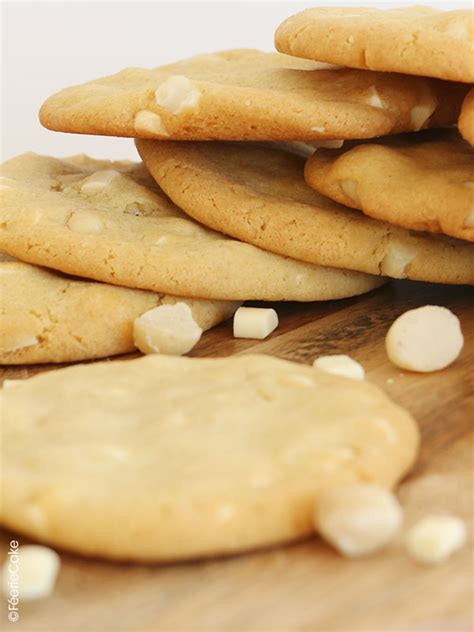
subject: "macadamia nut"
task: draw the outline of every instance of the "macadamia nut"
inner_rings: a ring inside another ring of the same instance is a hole
[[[395,320],[388,331],[385,342],[388,357],[395,365],[401,368],[419,372],[429,372],[442,369],[454,362],[461,352],[464,342],[459,320],[449,309],[439,306],[428,305],[423,307],[407,311]]]
[[[144,354],[159,353],[170,355],[182,355],[189,352],[199,340],[202,334],[203,330],[194,320],[191,308],[185,303],[179,302],[173,305],[161,305],[144,313],[134,321],[134,344]]]
[[[323,537],[345,556],[356,557],[370,554],[386,545],[394,536],[402,523],[402,511],[397,499],[390,491],[372,484],[358,483],[348,483],[348,484],[332,487],[322,492],[318,500],[314,516],[315,527]]]
[[[406,549],[411,557],[418,562],[426,564],[435,564],[443,562],[457,550],[463,546],[466,540],[466,527],[463,521],[458,517],[447,515],[430,515],[423,518],[418,522],[407,532],[405,540]]]
[[[350,356],[341,354],[342,355],[333,355],[321,356],[314,360],[313,366],[326,372],[358,380],[363,380],[365,376],[365,371],[361,364],[351,358]]]
[[[58,554],[48,547],[37,545],[21,545],[18,550],[18,562],[14,564],[9,557],[4,564],[2,576],[2,586],[4,595],[8,595],[12,587],[13,579],[13,572],[11,568],[18,567],[18,590],[20,602],[40,599],[45,598],[52,594],[60,567],[60,559]]]

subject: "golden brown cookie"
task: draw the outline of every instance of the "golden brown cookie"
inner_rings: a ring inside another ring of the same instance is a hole
[[[199,56],[155,69],[130,68],[111,76],[66,89],[48,99],[41,108],[40,121],[50,129],[67,132],[148,138],[188,140],[311,140],[321,138],[367,138],[456,122],[466,87],[434,80],[383,73],[373,73],[350,69],[320,68],[321,64],[284,55],[243,49]]]
[[[474,88],[469,91],[463,102],[458,124],[459,129],[464,139],[474,146]]]
[[[159,188],[143,166],[134,163],[98,161],[82,156],[61,160],[26,153],[9,161],[1,167],[0,196],[0,249],[25,261],[53,268],[63,272],[118,285],[181,296],[223,300],[293,300],[306,301],[336,299],[366,292],[380,285],[380,280],[373,276],[308,264],[275,255],[226,237],[195,222],[177,208]]]
[[[194,320],[205,331],[232,315],[239,303],[216,301],[193,300],[87,281],[21,262],[7,262],[0,259],[0,358],[0,364],[60,363],[105,357],[134,351],[133,328],[134,319],[157,306],[184,302],[190,306]]]
[[[336,150],[323,149],[316,151],[308,161],[305,168],[305,176],[307,183],[320,193],[342,204],[362,210],[366,215],[407,229],[440,233],[474,242],[474,152],[456,133],[429,132],[425,134],[413,134],[398,138],[394,137],[374,143],[361,144]]]
[[[362,69],[397,72],[412,75],[436,77],[452,81],[474,82],[474,33],[473,12],[469,10],[441,11],[428,7],[416,6],[396,9],[380,9],[356,7],[346,8],[329,7],[308,9],[289,18],[278,27],[275,37],[276,48],[281,52],[300,57]]]
[[[332,484],[361,481],[392,487],[415,461],[419,437],[417,426],[411,416],[370,383],[328,374],[315,368],[266,356],[237,356],[221,359],[175,358],[155,355],[135,360],[75,366],[41,374],[2,390],[2,503],[0,520],[3,526],[56,547],[95,557],[147,562],[185,559],[232,553],[302,538],[313,533],[313,509],[319,493]]]
[[[411,232],[364,216],[315,192],[304,181],[304,159],[292,153],[255,144],[170,142],[139,140],[136,145],[149,170],[166,193],[188,214],[211,227],[270,251],[304,261],[401,278],[447,283],[474,283],[474,246],[461,241]]]

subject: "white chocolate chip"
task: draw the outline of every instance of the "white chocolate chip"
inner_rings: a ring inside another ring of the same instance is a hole
[[[95,213],[83,210],[81,211],[73,212],[67,222],[68,228],[74,232],[85,234],[98,234],[102,232],[104,228],[104,225],[101,219]]]
[[[449,558],[452,554],[463,546],[466,540],[466,527],[463,521],[458,517],[447,515],[428,515],[415,524],[406,534],[405,543],[407,551],[412,558],[418,562],[426,564],[435,564],[443,562]]]
[[[437,105],[435,101],[431,102],[433,103],[428,104],[418,105],[413,108],[410,113],[410,120],[412,127],[413,131],[419,131],[425,124],[431,116],[435,110]]]
[[[57,553],[48,547],[37,545],[23,545],[18,548],[18,560],[16,564],[10,555],[4,564],[2,582],[3,593],[7,596],[15,585],[13,574],[13,568],[18,567],[18,597],[20,601],[30,601],[45,598],[52,594],[60,567],[60,559]]]
[[[428,305],[419,308],[407,311],[396,319],[388,331],[385,342],[388,357],[399,368],[420,372],[429,372],[442,369],[454,362],[461,352],[464,342],[459,320],[451,311],[444,307]]]
[[[136,133],[138,134],[145,133],[143,134],[163,137],[168,137],[169,133],[159,115],[151,111],[143,110],[136,114],[134,122],[134,128]]]
[[[385,106],[375,86],[372,86],[370,89],[368,98],[367,99],[367,104],[373,107],[375,107],[380,109],[384,109]]]
[[[246,100],[244,103],[246,107],[250,107],[252,104],[251,100]]]
[[[360,201],[358,193],[358,184],[353,180],[346,179],[348,180],[340,180],[339,184],[344,194],[356,205],[360,208]]]
[[[194,320],[191,308],[185,303],[179,302],[173,305],[162,305],[144,313],[134,321],[134,342],[137,348],[144,353],[160,353],[170,355],[182,355],[190,351],[200,339],[203,330]]]
[[[81,193],[90,194],[94,194],[100,192],[110,184],[114,178],[120,175],[116,170],[102,170],[94,173],[84,179],[80,187]]]
[[[311,126],[311,131],[313,131],[319,133],[325,133],[326,131],[326,127],[324,126],[313,126],[312,128]]]
[[[341,354],[342,355],[333,355],[321,356],[313,361],[313,366],[326,372],[354,379],[359,380],[364,380],[365,374],[364,368],[357,361],[353,360],[350,356]]]
[[[372,484],[352,483],[329,488],[322,492],[318,500],[314,517],[315,528],[320,532],[322,536],[344,555],[350,557],[355,557],[369,554],[383,547],[394,537],[402,522],[402,511],[397,499],[390,491]]]
[[[237,338],[264,339],[274,331],[278,325],[278,316],[275,310],[270,308],[262,308],[240,307],[235,313],[233,321],[233,335]]]
[[[354,43],[355,39],[353,35],[349,35],[346,40],[347,43],[352,44]]]
[[[178,114],[186,110],[195,109],[198,105],[203,94],[196,87],[193,81],[184,76],[177,75],[168,78],[155,90],[155,98],[157,105],[166,109],[174,114]]]
[[[414,260],[417,255],[417,249],[413,246],[398,242],[392,243],[390,241],[387,251],[382,260],[380,268],[382,274],[394,278],[406,278],[406,267]]]
[[[11,344],[3,345],[1,348],[2,352],[8,353],[17,351],[24,348],[32,346],[38,344],[39,340],[37,336],[27,336],[27,337],[14,340],[9,343]]]

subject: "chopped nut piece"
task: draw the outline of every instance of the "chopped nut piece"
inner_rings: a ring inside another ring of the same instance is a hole
[[[380,108],[378,109],[382,109],[385,107],[383,102],[377,90],[373,85],[370,90],[369,95],[367,100],[367,104],[373,107]]]
[[[196,108],[202,96],[202,94],[196,87],[193,81],[184,76],[178,75],[169,78],[160,85],[155,92],[155,99],[157,104],[175,114],[181,113],[182,111]]]
[[[466,538],[466,527],[463,521],[458,517],[447,515],[428,515],[415,524],[407,533],[405,541],[406,548],[410,556],[418,562],[426,564],[435,564],[443,562],[464,545]]]
[[[100,217],[89,211],[82,210],[82,211],[73,212],[70,217],[67,223],[68,228],[74,232],[85,234],[98,234],[102,232],[104,228],[104,225]]]
[[[134,321],[134,342],[137,348],[145,354],[154,353],[160,353],[170,355],[182,355],[190,351],[200,339],[203,330],[194,320],[191,308],[185,303],[180,302],[173,305],[162,305],[144,313]]]
[[[360,201],[358,193],[358,184],[353,180],[340,180],[339,184],[343,192],[355,205],[360,206]]]
[[[18,587],[19,585],[18,596],[20,601],[28,601],[46,598],[52,594],[60,567],[60,559],[58,554],[48,547],[37,545],[21,545],[18,550]],[[9,559],[4,563],[3,570],[3,578],[2,586],[4,595],[8,595],[10,590],[9,582],[10,578],[9,566],[11,561]]]
[[[388,331],[385,342],[388,357],[395,365],[401,368],[419,372],[429,372],[442,369],[454,362],[461,352],[464,342],[459,320],[450,310],[440,306],[427,305],[423,307],[407,311],[396,319]]]
[[[135,117],[134,124],[135,131],[139,134],[142,133],[148,135],[165,137],[170,136],[160,116],[152,111],[142,110],[137,113]]]
[[[270,308],[260,308],[240,307],[235,313],[233,323],[233,335],[237,338],[264,339],[274,331],[278,325],[278,316],[275,310]]]
[[[354,360],[349,355],[329,355],[325,356],[321,356],[314,360],[313,366],[326,372],[358,380],[363,380],[365,376],[365,371],[361,364]]]
[[[432,104],[426,105],[420,105],[416,106],[411,110],[410,117],[411,123],[414,131],[419,131],[425,124],[431,116],[435,110],[437,105],[434,100]]]
[[[381,548],[391,540],[400,527],[402,520],[402,511],[397,499],[390,491],[372,484],[356,483],[348,484],[332,487],[322,492],[318,500],[314,517],[315,526],[324,538],[328,541],[340,552],[349,557],[355,557],[369,554]]]
[[[103,171],[98,171],[85,178],[80,188],[81,193],[92,194],[102,191],[106,187],[111,183],[114,178],[120,175],[117,171],[113,170],[101,170]]]
[[[381,274],[396,278],[406,278],[406,268],[417,255],[417,251],[415,247],[397,242],[393,243],[390,243],[387,251],[381,263]]]

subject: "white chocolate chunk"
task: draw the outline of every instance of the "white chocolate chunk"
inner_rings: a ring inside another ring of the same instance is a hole
[[[394,243],[390,242],[386,253],[381,263],[381,274],[395,278],[406,278],[406,267],[414,260],[417,255],[417,251],[415,247],[397,242]]]
[[[175,114],[179,114],[185,110],[193,109],[197,107],[202,96],[202,93],[196,87],[193,81],[182,75],[178,75],[167,78],[155,91],[155,99],[157,104]]]
[[[352,202],[358,206],[360,206],[360,201],[358,193],[358,184],[353,180],[346,179],[348,180],[340,180],[339,184],[343,192]]]
[[[83,210],[81,211],[73,212],[67,222],[68,228],[74,232],[85,234],[99,234],[104,230],[104,225],[101,219],[95,213]]]
[[[84,179],[80,189],[81,193],[90,194],[94,194],[99,192],[106,188],[112,181],[116,177],[120,175],[116,170],[102,170],[94,173]]]
[[[312,128],[311,126],[311,131],[314,131],[320,133],[325,133],[326,131],[326,127],[324,126],[313,126]]]
[[[380,108],[378,109],[382,109],[385,107],[383,102],[375,86],[372,86],[369,92],[369,95],[367,99],[367,104],[373,107]]]
[[[135,320],[133,329],[135,346],[145,354],[154,353],[160,353],[170,355],[182,355],[190,351],[200,339],[203,330],[194,320],[191,308],[185,303],[179,302],[173,305],[162,305],[146,312]]]
[[[464,227],[469,228],[473,228],[474,226],[474,207],[468,214],[465,219],[464,222]]]
[[[428,305],[419,308],[407,311],[396,319],[388,331],[385,342],[388,357],[395,365],[403,369],[420,372],[429,372],[442,369],[454,362],[461,352],[464,341],[459,320],[451,311],[444,307]]]
[[[321,356],[314,360],[313,366],[326,372],[354,379],[359,380],[363,380],[365,376],[365,371],[361,364],[360,364],[349,356],[341,354],[342,355],[333,355]]]
[[[352,557],[367,555],[383,547],[394,537],[402,522],[402,511],[397,499],[390,491],[372,484],[356,483],[352,483],[344,485],[336,486],[323,491],[318,500],[314,516],[315,527],[327,541],[345,556]]]
[[[5,344],[1,345],[1,351],[6,353],[13,352],[28,347],[38,344],[39,341],[37,336],[28,336],[24,338],[11,340],[9,344]]]
[[[436,108],[436,102],[434,101],[429,104],[419,105],[415,106],[411,111],[410,115],[410,119],[413,131],[419,131],[425,124],[431,116]]]
[[[235,313],[233,321],[233,334],[235,338],[264,339],[275,330],[279,323],[277,314],[275,310],[270,308],[262,308],[240,307]]]
[[[28,601],[46,598],[52,594],[60,567],[60,559],[58,554],[48,547],[37,545],[24,545],[19,547],[17,564],[8,558],[4,564],[3,569],[2,586],[4,595],[8,596],[16,584],[13,572],[18,567],[18,596],[20,601]]]
[[[415,524],[406,534],[405,543],[407,551],[412,558],[420,563],[429,564],[435,564],[440,563],[448,559],[452,554],[463,546],[466,540],[466,527],[463,521],[458,517],[447,515],[428,515]]]
[[[137,134],[143,133],[149,135],[164,137],[170,136],[160,116],[152,111],[146,110],[142,110],[137,113],[134,120],[134,128]]]

